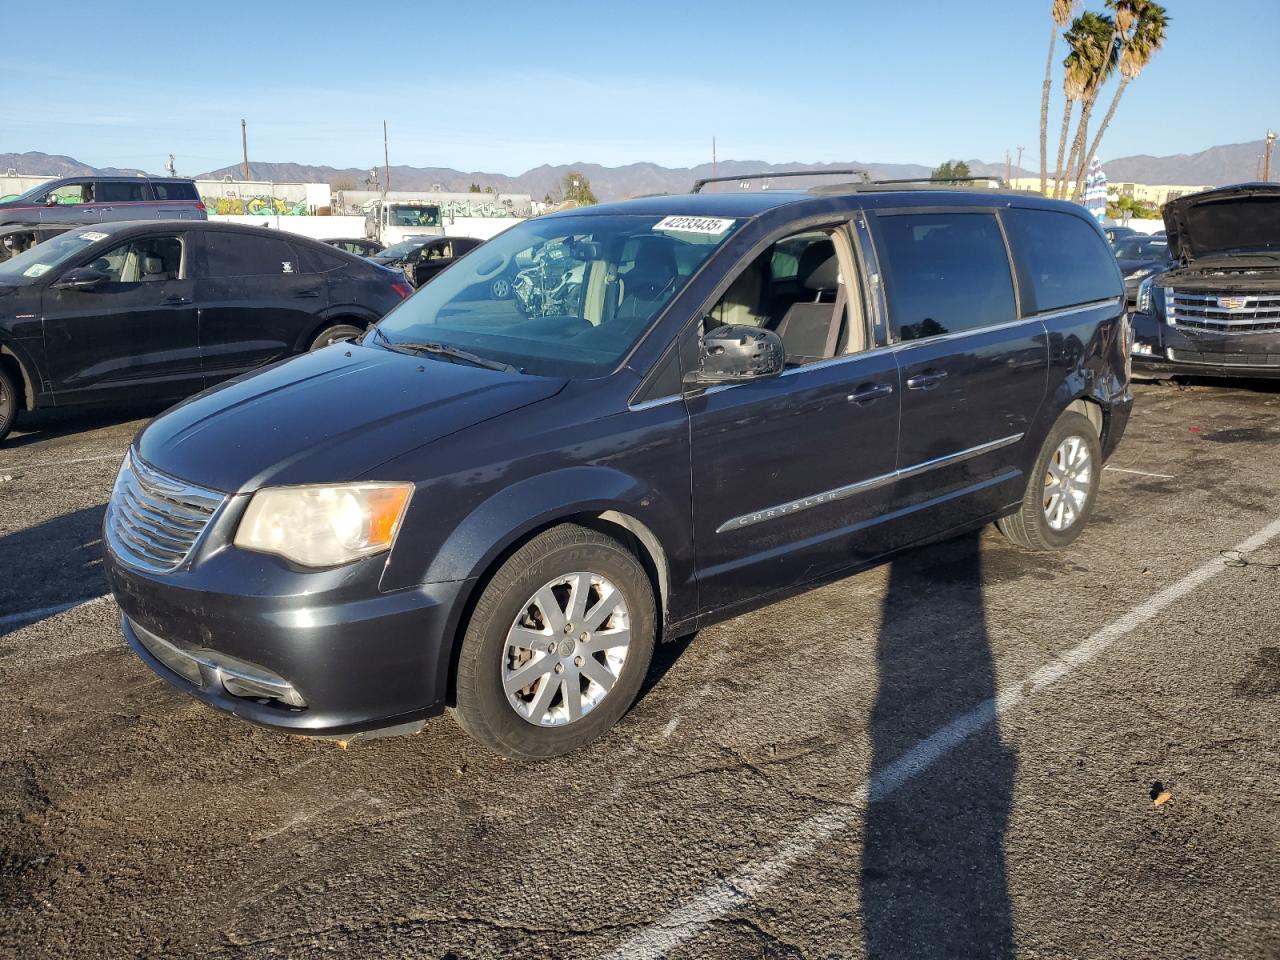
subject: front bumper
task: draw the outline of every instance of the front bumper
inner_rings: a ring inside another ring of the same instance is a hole
[[[1185,332],[1150,314],[1133,313],[1131,317],[1135,346],[1131,359],[1134,373],[1157,376],[1196,375],[1215,377],[1261,378],[1280,378],[1280,333],[1267,332],[1225,335]],[[1149,346],[1151,353],[1135,352],[1139,344]]]
[[[256,724],[301,734],[344,735],[396,726],[440,713],[445,705],[451,642],[465,582],[437,583],[389,593],[377,592],[377,577],[386,557],[371,558],[338,571],[294,572],[266,557],[228,550],[201,567],[170,575],[145,573],[127,565],[107,550],[106,568],[111,589],[123,613],[123,633],[136,654],[161,677],[202,702]],[[274,583],[259,579],[264,567],[276,567]]]

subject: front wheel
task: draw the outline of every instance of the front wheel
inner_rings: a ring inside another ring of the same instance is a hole
[[[4,364],[0,364],[0,442],[4,439],[12,429],[16,420],[19,406],[19,396],[16,383]]]
[[[1032,550],[1058,549],[1067,546],[1079,536],[1093,509],[1101,476],[1102,460],[1099,437],[1091,421],[1080,413],[1068,410],[1057,422],[1047,438],[1032,470],[1022,502],[1017,512],[997,521],[998,528],[1014,543]]]
[[[491,294],[495,300],[504,300],[509,299],[512,295],[512,284],[509,278],[502,276],[492,281],[491,286]]]
[[[654,600],[649,578],[636,557],[617,540],[582,526],[560,525],[541,534],[515,552],[496,573],[477,602],[462,642],[457,669],[455,718],[469,735],[494,751],[514,759],[535,760],[566,754],[597,739],[613,726],[634,702],[648,669],[656,637]]]
[[[359,336],[363,332],[362,328],[349,324],[336,324],[321,331],[312,342],[309,350],[314,351],[335,343],[350,341]]]

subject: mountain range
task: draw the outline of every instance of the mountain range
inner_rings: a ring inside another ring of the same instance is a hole
[[[603,201],[647,194],[687,192],[695,179],[713,175],[711,163],[688,167],[668,167],[643,162],[614,167],[585,163],[539,166],[516,176],[485,172],[468,172],[442,167],[391,166],[389,179],[392,190],[428,190],[437,185],[449,191],[467,191],[472,183],[509,193],[526,193],[540,199],[547,194],[558,195],[564,175],[573,169],[587,178],[594,193]],[[1217,146],[1195,153],[1160,157],[1143,155],[1113,159],[1102,165],[1111,181],[1159,184],[1215,185],[1256,180],[1264,142],[1260,141]],[[866,171],[872,179],[918,178],[930,175],[930,165],[846,162],[825,164],[788,163],[770,164],[759,161],[723,160],[716,165],[715,173],[722,176],[789,170],[820,171],[847,168]],[[281,182],[328,182],[333,188],[363,189],[370,170],[293,163],[251,162],[250,178]],[[25,174],[57,176],[99,174],[136,174],[142,171],[116,168],[96,168],[67,156],[32,153],[0,153],[0,172],[11,168]],[[968,160],[974,176],[1004,176],[1005,164]],[[241,178],[241,166],[236,164],[196,174],[201,179]],[[822,181],[799,178],[788,185],[803,186]],[[1037,172],[1015,168],[1016,176],[1034,176]]]

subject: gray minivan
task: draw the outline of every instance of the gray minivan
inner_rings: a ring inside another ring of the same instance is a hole
[[[16,224],[27,225],[57,223],[90,224],[95,222],[143,219],[172,219],[207,220],[207,213],[193,180],[180,178],[77,176],[49,181],[11,200],[0,203],[0,225]]]

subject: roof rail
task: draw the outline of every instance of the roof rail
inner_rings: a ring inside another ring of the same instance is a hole
[[[960,184],[983,184],[994,185],[991,189],[1010,190],[1009,184],[1000,176],[971,176],[936,179],[927,177],[871,180],[860,182],[830,185],[811,188],[810,193],[826,194],[893,189],[895,187],[923,189],[945,189]]]
[[[849,168],[847,169],[818,170],[764,172],[760,173],[702,178],[695,180],[691,193],[699,194],[704,186],[711,183],[791,177],[852,176],[859,176],[864,178],[864,182],[871,182],[868,173],[864,170]]]

